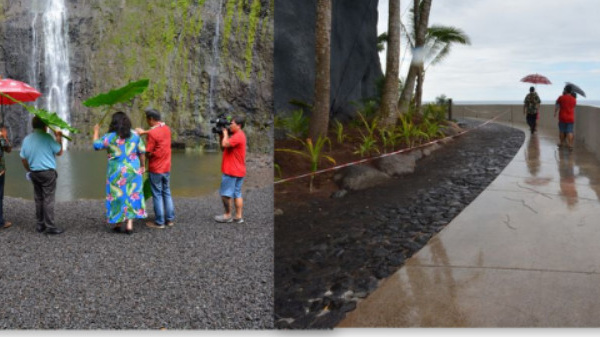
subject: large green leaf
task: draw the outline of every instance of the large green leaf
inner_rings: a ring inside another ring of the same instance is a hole
[[[58,116],[56,112],[52,112],[42,109],[38,109],[32,106],[27,105],[22,102],[0,92],[0,95],[4,96],[11,99],[16,103],[22,106],[29,112],[41,119],[48,127],[54,131],[55,128],[64,129],[68,130],[72,133],[79,133],[80,131],[69,124]],[[70,141],[72,139],[65,135],[62,136]]]
[[[44,123],[50,127],[57,127],[61,129],[65,129],[73,133],[79,133],[80,131],[70,125],[65,121],[58,116],[55,112],[50,112],[43,109],[37,109],[33,107],[27,106],[26,105],[26,109],[31,113],[35,115],[41,119]]]
[[[137,95],[143,93],[147,88],[149,84],[149,79],[143,79],[135,82],[131,82],[125,86],[120,88],[109,91],[109,92],[100,94],[94,97],[90,98],[83,102],[84,106],[88,107],[111,106],[115,104],[129,101]]]

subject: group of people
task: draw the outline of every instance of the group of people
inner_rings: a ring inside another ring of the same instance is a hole
[[[146,162],[153,201],[155,220],[146,222],[146,226],[157,229],[173,227],[175,223],[175,210],[170,188],[171,156],[171,130],[161,119],[160,112],[149,107],[145,112],[149,130],[140,128],[132,129],[131,119],[123,112],[117,112],[113,114],[106,134],[100,136],[100,125],[94,125],[93,146],[94,150],[106,150],[108,157],[105,206],[107,220],[114,232],[133,234],[133,220],[147,218],[144,194],[143,175],[146,171]],[[33,117],[32,122],[33,132],[24,138],[20,153],[27,179],[33,183],[36,212],[36,232],[48,234],[60,234],[65,231],[56,225],[54,217],[54,208],[57,178],[56,165],[56,157],[63,153],[62,140],[62,132],[58,130],[54,131],[54,138],[48,132],[48,127],[39,117]],[[214,217],[215,221],[222,223],[243,223],[243,202],[241,189],[246,173],[246,137],[242,129],[244,125],[244,118],[239,116],[232,118],[229,128],[224,128],[220,135],[220,143],[223,153],[220,193],[225,212]],[[6,128],[1,128],[0,133],[0,228],[9,228],[12,224],[3,218],[3,198],[5,173],[4,154],[10,152],[12,148],[7,135]],[[145,143],[142,137],[147,138]]]
[[[559,137],[560,143],[557,145],[561,148],[566,146],[571,152],[574,147],[574,126],[575,116],[576,98],[577,96],[571,85],[566,85],[561,96],[560,95],[556,101],[554,115],[555,119],[558,116]],[[536,132],[537,122],[539,118],[539,109],[541,101],[533,86],[530,89],[530,93],[525,96],[523,112],[526,116],[526,120],[530,128],[531,135]]]

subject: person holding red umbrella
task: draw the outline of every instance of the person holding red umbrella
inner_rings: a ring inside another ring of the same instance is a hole
[[[536,130],[537,119],[539,111],[539,108],[541,101],[538,95],[535,91],[535,89],[532,85],[530,88],[530,93],[525,97],[524,104],[523,112],[526,116],[527,122],[530,128],[531,134],[533,134]]]
[[[6,127],[2,126],[0,130],[0,228],[9,228],[12,224],[11,222],[5,221],[4,217],[3,208],[4,187],[5,183],[5,163],[4,154],[11,152],[12,148],[10,143],[8,139]]]
[[[38,90],[23,82],[7,78],[2,78],[0,75],[0,114],[2,121],[0,125],[2,125],[0,132],[0,228],[7,228],[13,225],[9,222],[6,222],[3,215],[3,202],[5,178],[5,167],[4,152],[9,153],[11,150],[11,145],[8,139],[7,131],[5,125],[5,119],[3,105],[11,105],[20,102],[28,102],[35,101],[41,94]]]

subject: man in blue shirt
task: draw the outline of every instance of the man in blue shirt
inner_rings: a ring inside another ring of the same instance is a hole
[[[43,121],[36,116],[32,121],[33,132],[24,139],[21,150],[20,155],[23,164],[34,186],[34,197],[36,208],[37,227],[36,230],[41,233],[52,234],[61,234],[64,230],[55,226],[54,219],[54,206],[57,174],[55,156],[59,156],[63,153],[62,144],[62,134],[60,130],[54,132],[55,140],[47,132],[47,127]]]

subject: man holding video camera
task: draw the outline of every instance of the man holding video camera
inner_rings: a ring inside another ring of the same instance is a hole
[[[223,203],[225,211],[223,215],[218,215],[214,217],[215,221],[222,223],[228,223],[232,222],[239,223],[243,223],[244,221],[242,216],[243,202],[241,190],[243,181],[246,174],[245,156],[246,154],[246,136],[242,129],[244,125],[244,118],[240,116],[233,117],[228,128],[223,128],[220,134],[220,144],[223,150],[222,167],[222,180],[220,189],[220,193]],[[233,213],[233,203],[235,206],[235,216]]]

